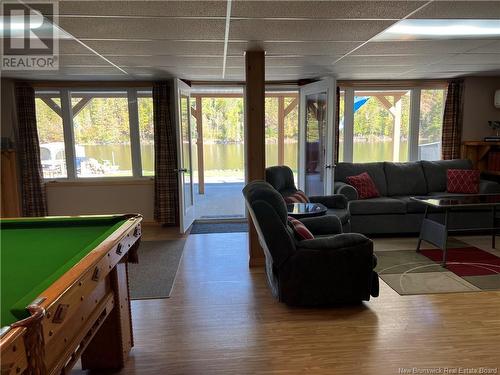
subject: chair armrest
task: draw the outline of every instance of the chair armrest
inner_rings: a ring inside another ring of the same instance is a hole
[[[342,225],[338,217],[331,215],[327,215],[323,216],[304,218],[299,219],[307,228],[313,235],[332,235],[342,233]]]
[[[324,205],[328,208],[336,209],[346,209],[348,205],[348,201],[346,197],[344,195],[340,194],[334,194],[336,195],[322,196],[313,196],[309,197],[310,202],[315,203],[320,203]]]
[[[481,194],[496,193],[500,193],[500,184],[496,182],[487,180],[481,180],[479,186],[479,193]]]
[[[327,237],[318,238],[307,240],[303,240],[297,243],[298,249],[307,250],[335,251],[337,249],[352,247],[356,247],[361,245],[365,245],[372,242],[370,239],[363,235],[358,233],[347,233],[343,234],[339,234]],[[373,248],[372,250],[372,256],[373,254]]]
[[[349,201],[353,200],[357,200],[359,195],[358,194],[357,190],[351,185],[347,184],[343,182],[335,182],[334,185],[334,193],[344,195],[347,199]]]

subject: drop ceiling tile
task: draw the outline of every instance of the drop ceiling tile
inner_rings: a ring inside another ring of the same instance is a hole
[[[224,40],[225,25],[224,20],[220,20],[208,19],[203,21],[191,19],[168,19],[168,21],[161,19],[135,19],[103,18],[78,18],[69,17],[60,19],[60,24],[62,28],[78,38],[109,39],[125,39],[129,38],[140,39],[160,39],[199,40]]]
[[[436,40],[434,41],[413,41],[381,42],[369,42],[354,52],[353,55],[373,55],[396,54],[440,54],[464,52],[492,42],[487,40]]]
[[[59,4],[59,14],[64,15],[126,16],[183,17],[191,17],[195,16],[212,17],[225,17],[226,13],[226,1],[61,1]]]
[[[470,72],[493,71],[500,71],[500,64],[439,64],[436,64],[428,66],[422,67],[417,67],[413,70],[416,72]]]
[[[440,63],[445,64],[496,64],[500,66],[500,54],[485,54],[470,53],[466,54],[461,54],[448,57],[440,61]]]
[[[180,41],[156,40],[138,41],[122,40],[118,41],[100,40],[83,40],[83,42],[97,51],[101,54],[106,55],[128,55],[132,56],[137,55],[206,55],[223,56],[224,42],[202,42]]]
[[[371,74],[371,73],[376,74],[382,74],[386,73],[390,75],[396,73],[403,73],[407,71],[412,69],[413,67],[409,65],[407,66],[391,66],[381,65],[359,66],[353,66],[345,65],[341,66],[333,65],[333,73],[343,73],[350,72],[354,73]]]
[[[472,50],[470,53],[496,53],[500,54],[500,40],[494,41],[489,40],[489,42],[482,45],[482,46]]]
[[[272,66],[276,67],[287,66],[297,66],[320,65],[331,65],[334,60],[340,56],[282,56],[284,57],[276,56],[266,56],[266,61],[265,62],[266,66]],[[228,56],[226,64],[229,66],[244,66],[244,56]]]
[[[115,64],[129,66],[176,66],[180,68],[184,67],[193,66],[211,68],[222,68],[223,62],[223,57],[185,57],[164,55],[166,56],[150,56],[146,57],[138,56],[117,56],[110,58]]]
[[[434,1],[418,12],[409,18],[430,19],[495,19],[500,18],[500,6],[498,1]]]
[[[306,1],[233,1],[232,12],[232,17],[273,18],[309,18],[313,19],[324,18],[348,18],[389,19],[402,18],[425,3],[424,1],[320,1],[316,2]]]
[[[300,41],[364,41],[369,39],[395,22],[393,21],[336,21],[314,20],[256,20],[231,20],[229,40],[245,40]]]
[[[421,55],[399,56],[362,56],[350,55],[343,58],[338,62],[334,65],[346,65],[355,66],[364,65],[366,66],[371,64],[376,65],[395,66],[402,65],[429,64],[438,61],[443,58],[443,55]]]
[[[340,41],[332,42],[322,41],[318,42],[312,41],[275,42],[269,41],[245,41],[237,42],[231,41],[228,45],[228,53],[233,55],[238,54],[244,55],[243,54],[245,50],[260,48],[266,51],[266,56],[279,55],[290,55],[294,54],[305,55],[342,55],[347,53],[362,43],[360,42],[344,42]]]

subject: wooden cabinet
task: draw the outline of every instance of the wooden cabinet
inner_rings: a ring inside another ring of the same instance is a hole
[[[20,217],[21,215],[19,195],[18,185],[16,155],[15,150],[1,150],[1,175],[0,179],[1,187],[1,217]]]
[[[483,175],[500,176],[500,154],[500,142],[470,141],[462,142],[461,154],[462,158],[470,159],[473,163],[474,168],[479,169]]]

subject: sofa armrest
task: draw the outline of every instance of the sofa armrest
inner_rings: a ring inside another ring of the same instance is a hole
[[[335,182],[334,185],[334,193],[344,195],[347,199],[349,201],[353,200],[357,200],[359,195],[358,194],[357,190],[351,185],[347,184],[343,182]]]
[[[304,218],[299,219],[307,228],[314,235],[332,235],[342,233],[342,225],[338,217],[331,215],[327,215],[323,216]]]
[[[368,244],[373,242],[365,236],[361,234],[357,233],[346,233],[344,234],[339,234],[327,237],[318,238],[307,240],[303,240],[298,243],[298,248],[304,250],[319,250],[334,251],[338,249],[356,247]],[[372,256],[373,254],[373,246],[372,248]]]
[[[500,193],[500,184],[496,182],[487,180],[481,180],[479,186],[479,193],[482,194]]]
[[[309,197],[310,202],[315,203],[320,203],[324,205],[328,208],[335,209],[346,209],[348,205],[348,201],[345,195],[341,194],[334,194],[336,195],[322,196],[313,196]]]

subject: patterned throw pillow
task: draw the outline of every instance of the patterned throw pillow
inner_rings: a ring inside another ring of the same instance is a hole
[[[298,189],[295,193],[286,197],[284,197],[285,202],[288,203],[308,203],[309,201],[308,197],[307,197],[303,191],[299,190]]]
[[[476,194],[479,192],[480,172],[479,170],[452,169],[451,169],[447,169],[447,192],[454,193]]]
[[[381,196],[373,181],[369,174],[366,171],[360,174],[355,176],[350,176],[346,178],[347,182],[351,185],[357,190],[359,199],[364,199],[377,197]]]
[[[313,235],[302,222],[292,217],[288,216],[288,221],[293,229],[294,233],[299,241],[300,240],[314,239]]]

